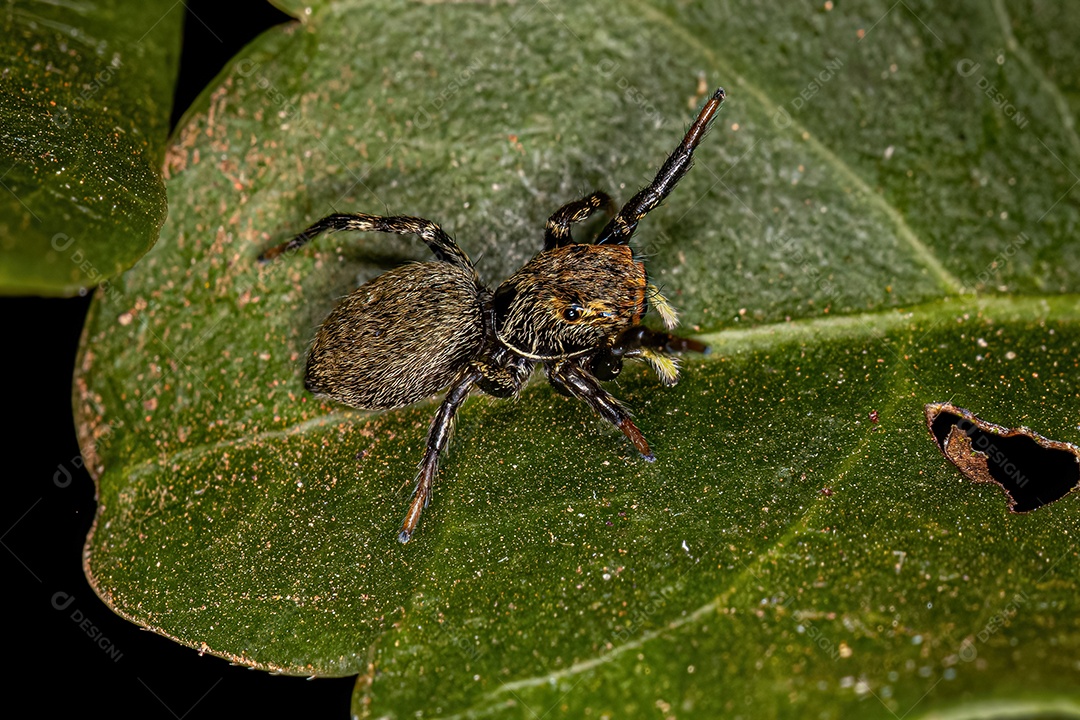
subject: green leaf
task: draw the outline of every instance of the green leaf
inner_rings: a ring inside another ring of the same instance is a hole
[[[108,0],[100,2],[19,2],[8,6],[0,20],[0,54],[3,70],[0,88],[0,281],[0,293],[68,295],[107,281],[129,267],[155,243],[167,209],[162,169],[179,54],[184,5],[166,0],[136,3]]]
[[[493,715],[502,716],[869,716],[1078,715],[1077,493],[1029,515],[1010,515],[1000,488],[969,483],[941,455],[924,425],[923,404],[948,400],[1002,426],[1026,425],[1056,441],[1080,438],[1080,261],[1069,249],[1079,210],[1073,192],[1075,69],[1069,16],[1039,28],[1040,13],[1002,4],[932,11],[919,2],[812,10],[634,2],[612,5],[337,4],[314,8],[305,24],[272,30],[246,49],[192,114],[170,153],[170,216],[160,244],[92,307],[75,385],[83,448],[99,483],[100,512],[87,546],[87,572],[99,594],[121,615],[195,648],[278,673],[360,676],[354,712],[375,717]],[[680,385],[666,390],[640,365],[611,387],[634,411],[659,460],[644,464],[619,433],[537,379],[512,403],[476,397],[465,404],[432,501],[411,544],[395,542],[436,400],[388,413],[363,413],[316,400],[301,387],[304,358],[315,327],[350,288],[426,251],[410,237],[335,234],[266,266],[256,256],[333,210],[419,215],[442,223],[495,286],[539,250],[545,218],[561,204],[601,188],[625,200],[655,173],[708,91],[722,84],[730,97],[690,173],[636,236],[653,275],[683,312],[684,327],[712,344],[712,355],[687,357]]]

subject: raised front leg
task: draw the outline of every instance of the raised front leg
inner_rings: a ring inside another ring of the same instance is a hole
[[[424,457],[421,462],[412,501],[398,538],[400,543],[408,543],[418,524],[422,511],[430,501],[435,477],[437,473],[439,456],[447,443],[456,413],[468,395],[480,374],[472,370],[451,386],[433,420],[428,433]]]
[[[645,438],[621,404],[600,385],[598,381],[573,361],[555,361],[544,364],[550,382],[556,390],[564,394],[569,394],[585,402],[604,419],[619,428],[635,447],[646,461],[656,461]]]
[[[659,205],[691,167],[693,152],[704,136],[710,122],[718,110],[725,96],[724,90],[720,87],[704,106],[686,134],[682,142],[668,158],[652,182],[635,195],[604,228],[597,239],[595,244],[626,244],[633,234],[639,221],[649,212]]]
[[[562,246],[573,242],[570,229],[571,225],[585,221],[598,210],[602,208],[613,207],[613,202],[608,195],[602,192],[595,192],[585,198],[566,204],[551,215],[546,224],[544,250]]]
[[[352,214],[336,214],[323,218],[290,240],[263,253],[259,258],[260,262],[267,262],[284,253],[298,249],[317,236],[325,232],[352,231],[374,231],[406,235],[414,234],[420,237],[430,248],[437,260],[457,265],[472,271],[473,267],[470,259],[446,233],[434,222],[421,218],[406,216],[376,216],[359,213]]]

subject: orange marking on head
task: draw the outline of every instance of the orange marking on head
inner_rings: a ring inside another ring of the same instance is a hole
[[[632,324],[636,325],[640,323],[647,309],[646,297],[647,283],[644,263],[635,260],[634,265],[638,273],[633,284],[634,294],[634,311],[632,315]]]

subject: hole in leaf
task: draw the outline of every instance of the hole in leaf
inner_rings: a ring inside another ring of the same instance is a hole
[[[932,403],[925,406],[926,424],[942,452],[966,477],[975,482],[994,482],[1001,486],[1007,495],[1010,511],[1020,513],[1036,510],[1065,496],[1080,484],[1080,449],[1069,443],[1050,440],[1024,427],[1010,429],[982,420],[969,411],[947,403]]]

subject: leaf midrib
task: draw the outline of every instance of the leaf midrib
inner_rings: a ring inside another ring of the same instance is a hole
[[[722,357],[744,351],[781,346],[789,343],[814,340],[823,336],[838,337],[865,337],[886,332],[902,325],[937,316],[942,319],[968,313],[1015,318],[1041,319],[1051,316],[1060,319],[1080,321],[1080,295],[977,297],[971,300],[946,298],[905,308],[890,308],[874,312],[814,318],[803,318],[744,329],[727,329],[695,337],[710,346],[710,355],[700,358],[700,362],[719,362]],[[341,410],[309,418],[267,431],[243,434],[211,442],[185,447],[167,455],[155,454],[120,468],[129,480],[145,472],[169,463],[196,457],[214,450],[292,436],[316,428],[336,428],[341,423],[354,421],[361,416],[357,411]]]

